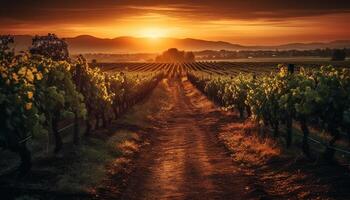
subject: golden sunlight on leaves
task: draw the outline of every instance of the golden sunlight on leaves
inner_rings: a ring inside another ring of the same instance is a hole
[[[28,99],[32,99],[33,97],[33,92],[30,91],[27,93]]]
[[[34,76],[31,70],[28,70],[27,72],[27,76],[26,76],[28,81],[31,82],[35,81],[34,80]]]
[[[39,71],[36,75],[36,79],[39,80],[41,80],[43,77],[42,73],[40,72]]]
[[[26,103],[25,105],[25,109],[28,110],[32,109],[32,103]]]
[[[18,75],[16,73],[12,73],[12,77],[14,81],[15,79],[16,84],[17,83],[19,79],[18,80]]]
[[[21,67],[23,68],[20,68],[19,72],[18,70],[18,75],[23,76],[25,76],[27,69],[26,67]]]

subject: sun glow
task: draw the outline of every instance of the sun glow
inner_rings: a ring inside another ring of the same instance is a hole
[[[167,36],[167,31],[165,29],[157,28],[145,28],[147,29],[140,30],[139,35],[140,37],[144,37],[154,39],[165,37]]]

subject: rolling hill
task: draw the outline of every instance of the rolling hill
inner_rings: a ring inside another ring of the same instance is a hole
[[[216,50],[276,50],[276,49],[283,50],[295,49],[302,50],[322,48],[350,48],[350,40],[342,40],[325,43],[320,42],[314,43],[293,43],[274,46],[245,46],[222,41],[211,41],[188,38],[183,39],[169,38],[161,38],[155,39],[128,37],[119,37],[111,39],[99,38],[88,35],[81,35],[76,37],[65,38],[69,46],[69,49],[72,54],[85,53],[157,53],[173,47],[189,51]],[[15,35],[15,43],[14,47],[16,51],[27,50],[31,44],[31,40],[32,36],[28,35]]]

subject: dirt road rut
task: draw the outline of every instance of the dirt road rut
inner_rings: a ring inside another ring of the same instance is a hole
[[[215,131],[220,115],[218,110],[186,80],[166,80],[163,83],[171,100],[169,103],[170,107],[161,111],[155,118],[154,122],[155,130],[151,145],[143,151],[136,161],[136,168],[130,177],[128,185],[122,197],[122,199],[195,199],[245,199],[248,182],[247,178],[240,174],[238,167],[233,164],[229,155],[225,148],[220,144],[215,135]]]

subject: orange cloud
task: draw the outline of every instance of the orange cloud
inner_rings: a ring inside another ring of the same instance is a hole
[[[237,0],[223,1],[211,1],[207,0],[197,1],[167,1],[167,5],[159,1],[153,0],[143,3],[131,0],[122,0],[117,2],[110,0],[102,0],[98,1],[86,0],[70,1],[66,0],[56,1],[45,1],[41,0],[33,1],[20,0],[16,1],[3,0],[0,4],[0,34],[45,34],[50,31],[62,36],[74,36],[84,34],[110,38],[121,36],[150,37],[170,37],[185,38],[189,37],[202,39],[219,40],[224,40],[236,43],[249,44],[272,44],[292,42],[319,41],[324,41],[340,39],[350,39],[350,29],[348,21],[350,17],[350,2],[345,0],[332,1],[326,0],[311,0],[300,3],[295,1],[279,0],[262,0],[241,1]]]

